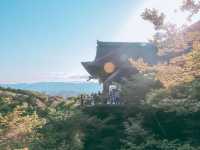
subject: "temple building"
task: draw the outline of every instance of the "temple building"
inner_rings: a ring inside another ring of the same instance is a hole
[[[133,74],[137,73],[137,72],[136,68],[135,70],[131,64],[130,66],[129,60],[130,58],[135,59],[141,58],[146,62],[149,64],[155,64],[158,62],[157,51],[156,47],[152,44],[148,43],[141,43],[137,42],[133,43],[125,42],[107,42],[97,41],[97,48],[95,60],[86,62],[82,62],[82,64],[87,71],[91,76],[90,78],[97,79],[102,83],[103,83],[103,92],[104,94],[108,93],[109,89],[109,87],[112,83],[113,82],[117,82],[121,80],[123,78],[128,77]]]

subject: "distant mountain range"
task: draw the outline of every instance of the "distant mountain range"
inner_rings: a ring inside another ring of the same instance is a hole
[[[102,86],[100,84],[91,82],[42,82],[40,83],[28,83],[10,84],[0,84],[0,86],[5,87],[10,87],[10,88],[26,90],[36,91],[48,94],[48,95],[57,96],[61,96],[65,97],[76,96],[82,94],[87,94],[96,93],[102,90]]]

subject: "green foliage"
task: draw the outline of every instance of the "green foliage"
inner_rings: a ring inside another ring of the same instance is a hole
[[[181,144],[177,141],[176,140],[172,141],[164,140],[158,140],[154,138],[150,138],[145,140],[147,141],[145,142],[140,145],[136,145],[132,143],[129,143],[129,147],[123,148],[120,150],[199,150],[200,148],[198,147],[191,146],[190,144]]]
[[[123,149],[128,149],[134,146],[135,145],[139,145],[145,142],[148,135],[147,131],[145,131],[142,127],[142,120],[144,120],[139,115],[134,118],[129,118],[127,122],[124,123],[125,127],[126,139],[124,140],[122,140],[124,144],[123,147]]]
[[[126,80],[122,84],[122,98],[125,104],[137,104],[141,102],[141,101],[145,99],[145,96],[150,90],[161,87],[161,85],[158,80],[157,82],[154,78],[153,75],[149,75],[137,74]]]
[[[97,105],[85,107],[77,107],[74,100],[70,100],[66,102],[61,102],[56,105],[49,105],[42,109],[37,109],[40,107],[36,105],[35,98],[21,95],[17,101],[16,95],[6,93],[1,97],[0,101],[2,105],[0,107],[1,119],[4,120],[1,124],[1,133],[2,137],[6,137],[13,129],[11,125],[22,126],[23,124],[23,130],[16,130],[19,139],[4,140],[4,146],[0,149],[13,148],[25,148],[43,150],[47,149],[50,150],[60,149],[73,150],[119,150],[120,148],[124,149],[148,150],[155,149],[162,150],[175,149],[173,150],[196,149],[192,145],[199,145],[200,141],[200,132],[199,128],[200,122],[200,111],[197,109],[194,111],[197,106],[192,100],[194,99],[198,102],[197,92],[199,87],[199,81],[197,80],[189,84],[174,88],[172,91],[162,89],[152,90],[145,99],[152,103],[144,104],[138,103],[137,106],[134,102],[127,105]],[[190,99],[191,106],[185,102],[185,105],[177,105],[177,103],[166,105],[163,101],[167,96],[170,100],[177,99]],[[23,106],[18,113],[17,109],[19,105]],[[153,105],[159,103],[163,105]],[[192,111],[189,111],[188,106],[189,106]],[[185,109],[180,109],[184,106]],[[11,97],[7,95],[14,95]],[[151,85],[149,88],[152,89]]]
[[[87,125],[85,129],[84,149],[91,150],[108,150],[110,149],[115,150],[119,149],[120,145],[121,145],[121,141],[120,139],[124,136],[123,131],[124,111],[123,106],[117,106],[100,105],[92,107],[84,108],[83,112],[87,114],[91,117],[94,118],[92,117],[98,118],[98,122],[94,122],[90,124]]]
[[[200,89],[200,80],[198,79],[196,80],[194,80],[191,85],[188,91],[190,92],[190,99],[195,99],[199,101],[200,101],[200,91],[199,93]]]
[[[198,127],[199,122],[197,120],[194,124],[195,119],[191,116],[198,114],[193,114],[189,116],[184,116],[185,118],[184,119],[182,114],[178,116],[173,113],[169,113],[158,110],[161,112],[148,112],[153,114],[151,119],[156,120],[154,121],[156,122],[145,119],[147,114],[143,114],[129,119],[125,123],[125,131],[126,137],[122,139],[123,143],[121,150],[196,150],[200,149],[200,147],[189,144],[187,143],[192,143],[195,145],[199,143],[200,142],[194,141],[197,137],[195,137],[195,132],[200,132],[194,129]],[[192,126],[194,125],[198,125],[196,127]],[[167,119],[163,120],[161,120],[165,118]]]
[[[153,105],[157,104],[162,100],[168,97],[169,95],[166,89],[155,89],[153,90],[147,94],[146,99],[146,103],[149,104]]]
[[[187,113],[196,112],[200,110],[199,92],[200,86],[200,80],[198,79],[195,80],[191,82],[177,86],[176,86],[170,89],[155,89],[148,93],[145,100],[147,104],[152,105],[150,106],[161,108],[167,111],[172,111],[178,112],[183,114]]]
[[[37,139],[31,144],[31,149],[36,149],[41,150],[45,149],[52,150],[56,149],[76,150],[81,150],[83,145],[82,144],[82,139],[83,135],[81,129],[80,131],[80,126],[83,120],[79,120],[79,118],[86,119],[85,117],[81,117],[77,114],[72,117],[67,117],[67,116],[64,118],[60,116],[61,112],[54,111],[54,114],[49,113],[48,117],[49,117],[48,121],[47,122],[42,128],[38,130],[38,132],[41,136]]]

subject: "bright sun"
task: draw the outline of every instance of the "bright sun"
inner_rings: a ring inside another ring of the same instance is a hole
[[[139,42],[148,41],[148,39],[150,39],[154,32],[153,26],[149,23],[141,18],[141,14],[144,10],[146,8],[155,8],[165,13],[167,16],[166,20],[170,22],[175,23],[178,25],[181,25],[185,23],[185,19],[187,15],[187,13],[184,13],[179,10],[182,0],[143,0],[145,1],[136,11],[134,8],[132,12],[130,12],[130,16],[128,19],[121,28],[119,32],[115,35],[114,35],[113,39],[117,41],[131,41],[129,42],[137,41]],[[199,20],[200,16],[200,15],[195,17],[193,21]]]

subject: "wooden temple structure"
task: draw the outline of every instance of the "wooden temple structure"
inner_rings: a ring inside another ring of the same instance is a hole
[[[94,60],[86,62],[82,62],[82,64],[87,71],[91,76],[90,78],[97,79],[102,83],[103,83],[103,92],[105,95],[108,93],[109,87],[112,83],[113,82],[117,82],[124,78],[129,76],[138,72],[136,69],[135,70],[131,64],[130,66],[129,60],[130,58],[135,59],[141,58],[146,62],[150,64],[156,64],[158,60],[156,47],[152,44],[148,43],[141,43],[137,42],[133,43],[127,42],[107,42],[97,41],[96,56]]]

